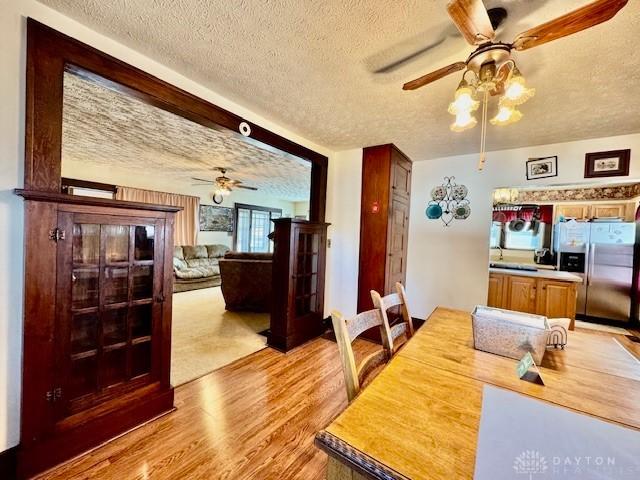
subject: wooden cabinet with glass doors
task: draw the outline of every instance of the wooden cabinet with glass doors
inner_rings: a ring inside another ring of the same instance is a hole
[[[26,271],[40,274],[38,292],[27,287],[25,322],[33,328],[36,323],[46,335],[25,335],[25,349],[33,358],[35,350],[39,352],[41,362],[26,362],[23,381],[23,409],[33,414],[23,417],[21,447],[19,453],[19,477],[26,477],[89,449],[173,408],[173,389],[170,383],[172,260],[174,215],[178,207],[75,197],[68,195],[18,191],[26,200],[26,216],[40,218],[45,228],[27,231]]]
[[[64,417],[85,409],[123,392],[158,379],[158,366],[153,354],[157,347],[162,309],[162,265],[156,265],[156,259],[163,259],[163,245],[156,241],[156,235],[164,230],[164,219],[119,217],[89,214],[65,213],[59,214],[59,223],[65,231],[71,233],[70,241],[60,243],[58,269],[59,335],[56,335],[58,357],[59,386],[63,392],[60,415]]]

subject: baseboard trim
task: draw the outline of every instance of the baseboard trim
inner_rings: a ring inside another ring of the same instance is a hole
[[[0,478],[8,480],[15,480],[17,477],[17,451],[19,447],[15,446],[0,453]]]

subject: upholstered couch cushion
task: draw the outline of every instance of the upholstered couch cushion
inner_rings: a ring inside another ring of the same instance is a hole
[[[203,286],[211,286],[211,279],[217,279],[219,284],[220,271],[218,263],[218,259],[224,256],[229,249],[226,245],[207,245],[179,246],[174,248],[174,254],[173,261],[176,284],[183,282],[188,282],[192,285],[200,279],[203,281]]]

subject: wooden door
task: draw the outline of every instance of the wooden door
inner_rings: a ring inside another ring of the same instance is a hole
[[[392,195],[400,195],[408,199],[410,197],[411,183],[411,163],[399,153],[395,150],[392,150],[391,171],[391,185]]]
[[[59,421],[159,379],[160,375],[159,339],[162,319],[164,242],[164,219],[140,218],[61,212],[58,220],[68,238],[58,246],[58,314],[55,333],[56,369],[56,386],[53,390],[56,421]]]
[[[538,282],[537,309],[537,313],[552,318],[567,318],[575,320],[577,295],[577,288],[575,283],[558,282],[541,278]]]
[[[409,212],[409,205],[406,199],[395,194],[392,198],[389,214],[389,221],[387,237],[387,254],[385,270],[385,290],[384,294],[394,293],[396,281],[405,284]]]
[[[507,277],[507,283],[505,307],[506,309],[528,313],[536,313],[536,307],[537,281],[535,278],[511,275]]]
[[[505,276],[497,274],[490,274],[489,279],[489,285],[487,305],[490,307],[499,308],[504,308],[503,301],[504,297],[503,293],[505,284],[504,280]]]

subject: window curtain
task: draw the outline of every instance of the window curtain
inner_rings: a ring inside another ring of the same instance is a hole
[[[536,208],[528,206],[522,207],[521,209],[499,208],[493,210],[493,221],[506,223],[518,219],[522,219],[526,221],[531,221],[536,210],[542,223],[552,224],[553,220],[553,205],[541,205]]]
[[[148,190],[119,186],[115,195],[116,200],[121,200],[138,202],[182,207],[184,209],[177,213],[175,218],[174,233],[174,246],[187,245],[196,245],[199,222],[199,198],[192,196],[168,193]]]

